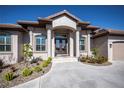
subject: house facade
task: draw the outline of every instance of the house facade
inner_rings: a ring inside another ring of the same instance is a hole
[[[77,58],[81,55],[85,55],[91,56],[92,54],[91,49],[94,48],[98,48],[100,52],[100,54],[108,58],[110,60],[108,61],[117,60],[124,60],[124,53],[119,53],[117,56],[117,48],[121,49],[118,51],[124,51],[124,33],[123,31],[107,30],[101,30],[99,27],[90,25],[90,23],[81,21],[82,20],[69,13],[68,11],[64,10],[65,11],[62,11],[52,15],[45,18],[40,18],[39,17],[37,21],[18,21],[17,24],[0,24],[0,59],[2,59],[8,64],[13,64],[22,60],[23,56],[23,45],[28,43],[32,46],[33,50],[33,57],[42,57],[43,59],[47,59],[48,57],[52,57],[52,58],[64,56]]]

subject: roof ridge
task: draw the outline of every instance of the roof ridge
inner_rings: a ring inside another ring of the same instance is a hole
[[[69,15],[75,19],[79,21],[81,21],[81,19],[79,19],[79,18],[75,16],[71,13],[66,10],[65,10],[58,12],[44,18],[46,18],[50,19],[56,16],[58,16],[64,13],[68,14]]]

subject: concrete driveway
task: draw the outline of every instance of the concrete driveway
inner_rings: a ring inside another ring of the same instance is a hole
[[[52,70],[45,75],[36,79],[25,83],[14,87],[20,88],[19,87],[27,88],[31,87],[44,88],[78,88],[120,88],[124,87],[124,62],[113,62],[113,64],[108,66],[94,66],[83,64],[79,62],[69,62],[65,63],[53,63]]]

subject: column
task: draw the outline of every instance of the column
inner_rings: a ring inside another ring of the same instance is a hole
[[[79,38],[80,38],[79,34],[79,30],[77,30],[76,33],[76,57],[79,57],[80,55],[80,51],[79,48],[80,50],[79,45]]]
[[[90,31],[88,31],[87,37],[88,49],[88,56],[91,56],[91,48],[90,50],[91,46],[90,42],[91,44],[90,39]]]
[[[48,50],[48,57],[51,57],[51,46],[52,48],[51,41],[51,32],[50,25],[47,25],[47,40],[48,44],[47,42],[48,48],[47,46]]]
[[[73,36],[73,32],[70,32],[70,56],[73,57],[74,55],[74,41]]]
[[[18,49],[19,51],[18,47],[19,43],[18,40],[19,42],[18,38],[20,34],[16,35],[17,34],[13,35],[12,36],[12,43],[13,43],[12,47],[13,55],[12,59],[11,64],[17,63],[19,61],[19,57],[18,54],[19,56],[18,52],[19,53]]]
[[[31,30],[29,32],[30,40],[30,44],[33,48],[33,35]]]
[[[52,31],[52,57],[55,57],[55,38],[54,31]]]

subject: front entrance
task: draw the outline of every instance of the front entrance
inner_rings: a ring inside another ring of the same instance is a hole
[[[61,56],[68,55],[68,38],[67,34],[64,34],[56,33],[55,40],[55,55],[57,56]]]

